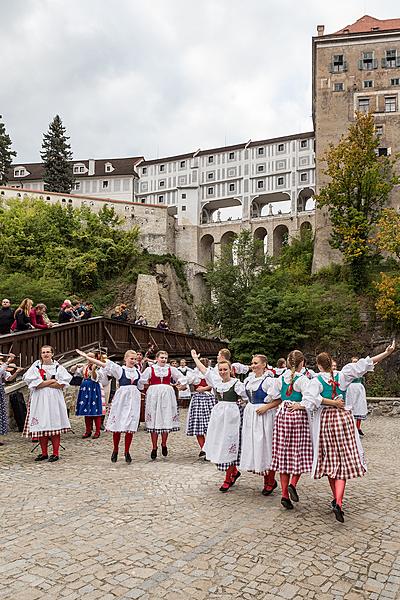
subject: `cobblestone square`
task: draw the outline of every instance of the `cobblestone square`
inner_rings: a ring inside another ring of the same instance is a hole
[[[274,599],[400,598],[399,451],[399,422],[396,418],[374,417],[366,421],[364,443],[370,471],[363,479],[349,482],[344,504],[345,524],[337,523],[329,508],[330,494],[328,483],[303,477],[299,484],[300,503],[290,513],[281,508],[279,490],[267,499],[261,495],[262,478],[245,472],[234,488],[224,495],[217,490],[224,476],[212,465],[199,460],[195,438],[187,438],[183,431],[169,436],[169,457],[150,461],[150,437],[141,429],[135,437],[131,451],[133,462],[128,466],[123,459],[123,446],[116,465],[109,462],[112,449],[111,434],[102,433],[100,440],[81,440],[83,420],[72,419],[76,435],[69,434],[61,437],[65,448],[58,463],[34,463],[31,443],[15,432],[5,438],[6,446],[0,448],[1,531],[0,536],[0,598],[12,600],[73,600],[83,597],[87,600],[139,599]],[[183,429],[187,411],[182,411],[181,424]]]

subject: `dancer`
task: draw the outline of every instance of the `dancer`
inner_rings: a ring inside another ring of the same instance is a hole
[[[186,435],[191,436],[196,435],[197,440],[200,448],[199,458],[205,458],[205,452],[203,448],[205,441],[211,413],[216,401],[212,388],[204,378],[204,376],[197,368],[187,372],[187,378],[189,383],[194,385],[194,392],[192,396],[188,412],[186,428]],[[207,369],[209,366],[209,360],[203,357],[200,361]]]
[[[208,427],[206,440],[203,448],[206,454],[206,458],[217,465],[218,470],[226,472],[225,480],[219,489],[224,494],[232,487],[241,474],[236,467],[240,463],[243,414],[243,403],[248,401],[244,384],[232,376],[230,361],[219,360],[218,365],[218,375],[200,362],[200,358],[196,351],[192,349],[191,354],[196,366],[203,375],[207,383],[214,388],[217,403],[212,410]]]
[[[187,407],[188,403],[190,402],[191,396],[191,392],[189,384],[182,389],[180,389],[178,393],[178,397],[181,402],[181,406]],[[181,374],[186,377],[186,376],[193,371],[187,365],[185,359],[181,359],[178,367],[177,367]]]
[[[8,405],[5,394],[4,383],[11,383],[22,369],[18,368],[14,365],[12,363],[15,358],[14,354],[10,353],[5,361],[3,362],[4,355],[0,355],[0,436],[6,435],[9,431],[8,409]],[[0,446],[4,446],[4,443],[0,441]]]
[[[284,358],[279,358],[276,364],[276,368],[273,370],[275,371],[274,375],[275,377],[279,377],[281,375],[285,372],[287,368],[286,359]]]
[[[281,501],[282,506],[288,510],[294,509],[292,502],[298,502],[299,498],[296,487],[302,473],[311,472],[312,466],[313,452],[310,428],[307,412],[301,403],[302,397],[310,381],[302,372],[304,365],[304,356],[300,350],[294,350],[288,355],[287,362],[288,368],[279,378],[275,379],[270,395],[272,399],[281,399],[282,403],[279,407],[276,415],[273,433],[273,442],[271,470],[280,472],[280,478],[282,494]],[[290,410],[294,403],[302,409],[295,412]]]
[[[85,417],[85,432],[82,436],[83,439],[91,438],[93,431],[93,422],[95,426],[95,432],[93,435],[93,439],[99,438],[102,424],[102,415],[105,414],[105,388],[109,385],[108,378],[102,369],[98,369],[96,365],[88,361],[85,365],[78,365],[69,370],[83,377],[78,394],[76,406],[76,415]],[[105,366],[104,358],[100,352],[89,352],[88,357],[97,359]]]
[[[361,429],[361,421],[367,420],[368,410],[365,387],[364,384],[364,379],[361,377],[354,379],[347,389],[346,398],[346,408],[351,409],[356,422],[356,426],[359,434],[362,438],[365,435]],[[355,363],[360,359],[357,357],[352,357],[351,361]]]
[[[45,461],[54,462],[59,461],[60,434],[68,432],[71,428],[63,393],[63,389],[68,385],[72,377],[63,366],[53,359],[54,351],[51,346],[43,346],[40,351],[41,358],[33,363],[23,377],[30,391],[30,396],[27,415],[23,434],[27,437],[38,437],[41,449],[41,453],[35,458],[36,462]],[[50,438],[52,445],[52,456],[48,457],[48,444]]]
[[[312,379],[304,393],[303,404],[310,409],[318,409],[313,418],[314,457],[313,462],[312,475],[316,480],[327,475],[333,496],[331,505],[336,518],[340,522],[344,523],[344,515],[342,507],[346,481],[364,475],[367,469],[363,450],[352,413],[348,410],[343,410],[347,389],[354,379],[361,377],[368,371],[373,371],[374,366],[392,354],[395,349],[395,340],[383,353],[347,364],[342,370],[335,375],[333,371],[332,358],[328,353],[320,353],[317,357],[317,365],[320,373],[317,377]]]
[[[161,450],[164,457],[168,455],[167,439],[170,432],[179,430],[179,419],[178,408],[174,389],[171,384],[173,380],[179,390],[181,386],[187,386],[187,379],[179,372],[177,368],[168,364],[168,353],[162,350],[157,352],[156,357],[156,362],[152,365],[147,367],[141,375],[140,382],[143,385],[148,384],[149,386],[146,394],[145,415],[146,429],[151,435],[152,444],[151,459],[153,460],[157,459],[158,443],[158,435],[161,434]]]
[[[244,409],[242,439],[242,451],[240,463],[240,468],[264,476],[264,486],[262,492],[263,496],[269,496],[277,486],[275,478],[275,471],[271,470],[272,452],[272,442],[273,428],[277,406],[281,403],[281,399],[273,400],[268,396],[275,380],[267,369],[268,364],[266,356],[257,353],[252,359],[251,365],[252,375],[246,379],[244,383],[249,402]]]
[[[140,373],[136,366],[136,361],[137,355],[135,351],[131,350],[126,351],[124,357],[124,365],[122,366],[110,360],[102,361],[98,360],[79,350],[76,350],[77,353],[87,359],[89,363],[102,367],[103,375],[114,377],[119,385],[112,400],[111,408],[105,426],[105,430],[113,432],[113,451],[111,457],[111,462],[117,463],[121,433],[125,433],[125,459],[126,463],[131,464],[132,460],[130,453],[130,449],[134,434],[138,428],[140,412]]]
[[[219,372],[218,367],[218,363],[222,361],[226,361],[231,362],[231,354],[230,349],[224,348],[219,350],[216,361],[216,365],[213,368],[214,372],[218,375]],[[231,371],[233,376],[240,375],[246,375],[249,371],[249,366],[243,364],[239,362],[231,363]]]

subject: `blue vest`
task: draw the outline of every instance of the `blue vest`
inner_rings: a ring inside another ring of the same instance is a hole
[[[133,385],[137,386],[140,376],[137,370],[135,369],[136,370],[136,374],[137,376],[133,382],[132,381],[131,379],[126,376],[125,369],[126,368],[122,367],[122,371],[123,371],[122,375],[119,380],[119,386],[129,386]]]
[[[321,396],[326,399],[332,399],[336,396],[341,395],[344,401],[346,398],[346,391],[340,389],[338,384],[336,388],[336,393],[337,394],[333,395],[333,386],[325,381],[321,375],[318,375],[318,379],[321,384],[323,388],[322,393],[321,391]],[[339,379],[339,374],[336,374],[334,377],[335,382],[338,383]]]
[[[258,388],[254,391],[251,390],[246,387],[248,386],[245,387],[246,393],[249,399],[249,402],[253,404],[263,404],[268,394],[262,389],[263,380],[262,380]]]
[[[282,401],[286,400],[294,402],[300,402],[302,399],[302,393],[298,392],[293,389],[292,390],[291,394],[288,395],[288,390],[290,386],[290,384],[286,383],[282,375],[282,380],[281,397]],[[300,375],[296,375],[293,380],[293,384],[294,384],[298,378],[302,376]]]

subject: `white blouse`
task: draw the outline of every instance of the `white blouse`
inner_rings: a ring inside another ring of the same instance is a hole
[[[169,369],[171,373],[171,378],[177,383],[181,385],[187,385],[187,379],[176,367],[172,367],[169,365],[161,366],[156,363],[151,367],[147,367],[143,372],[140,379],[140,383],[147,384],[151,378],[152,370],[153,369],[157,378],[167,378]]]
[[[281,394],[283,380],[286,384],[290,384],[292,374],[290,370],[286,370],[280,377],[274,379],[269,394],[272,399],[281,399]],[[311,380],[303,374],[296,371],[294,375],[296,379],[293,385],[293,390],[300,393],[301,393],[303,397],[305,392],[308,387]]]
[[[42,364],[40,360],[36,360],[24,375],[23,379],[27,384],[29,389],[32,390],[36,389],[43,381],[39,371],[39,368],[44,370],[46,375],[47,380],[51,379],[54,375],[56,381],[61,385],[68,385],[72,377],[64,367],[57,362],[53,362],[50,364]]]
[[[233,386],[233,382],[235,382],[234,387],[235,392],[239,395],[242,399],[247,401],[248,399],[245,389],[244,383],[243,383],[235,378],[231,378],[227,381],[223,382],[219,374],[215,373],[214,369],[208,368],[206,372],[203,376],[207,383],[214,388],[217,392],[221,394],[229,390]]]

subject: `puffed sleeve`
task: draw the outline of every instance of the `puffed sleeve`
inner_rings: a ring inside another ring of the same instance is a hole
[[[302,393],[302,398],[301,403],[306,409],[311,411],[316,409],[320,407],[322,401],[321,392],[323,391],[323,387],[319,379],[315,377],[308,381],[308,385],[304,389]]]
[[[234,387],[235,391],[238,395],[240,395],[243,400],[248,401],[248,397],[246,392],[244,383],[238,380],[237,380]]]
[[[358,362],[346,364],[340,372],[339,375],[339,386],[342,390],[346,390],[353,380],[361,377],[367,373],[374,370],[374,364],[371,358],[367,357],[368,358],[362,358],[357,361]]]
[[[313,379],[309,379],[306,375],[303,375],[297,379],[294,384],[294,389],[304,395],[304,394],[308,388],[309,385],[312,380]]]
[[[146,367],[146,369],[141,373],[139,382],[142,386],[143,385],[147,384],[151,376],[151,367]]]
[[[283,375],[279,376],[281,377],[275,378],[274,377],[273,382],[270,389],[268,393],[270,398],[273,400],[281,399],[282,379]]]
[[[187,377],[182,374],[176,367],[170,367],[171,371],[171,375],[173,380],[181,385],[187,385]]]
[[[101,386],[105,387],[107,386],[109,382],[107,374],[104,367],[103,367],[96,370],[97,380],[97,381]]]
[[[30,390],[34,390],[39,385],[43,382],[43,380],[40,375],[38,368],[38,364],[36,361],[28,370],[23,376],[23,379],[27,385]]]
[[[275,379],[269,376],[265,377],[262,383],[262,389],[267,395],[264,402],[267,403],[274,399],[272,398],[271,397],[271,392],[274,386]]]
[[[214,388],[215,388],[221,383],[221,379],[219,375],[219,374],[216,373],[214,369],[210,368],[208,368],[206,372],[204,374],[204,379],[206,380],[207,384]]]
[[[187,372],[186,376],[188,385],[198,385],[204,376],[198,371],[194,370],[191,370]]]
[[[236,374],[247,374],[249,370],[249,366],[243,364],[238,362],[236,362],[231,365],[234,370]]]
[[[62,365],[58,365],[55,378],[57,382],[61,385],[69,385],[70,382],[72,378],[72,376]]]
[[[121,377],[123,373],[122,367],[116,363],[108,359],[104,367],[102,367],[103,371],[104,371],[105,375],[113,377],[119,380]]]

